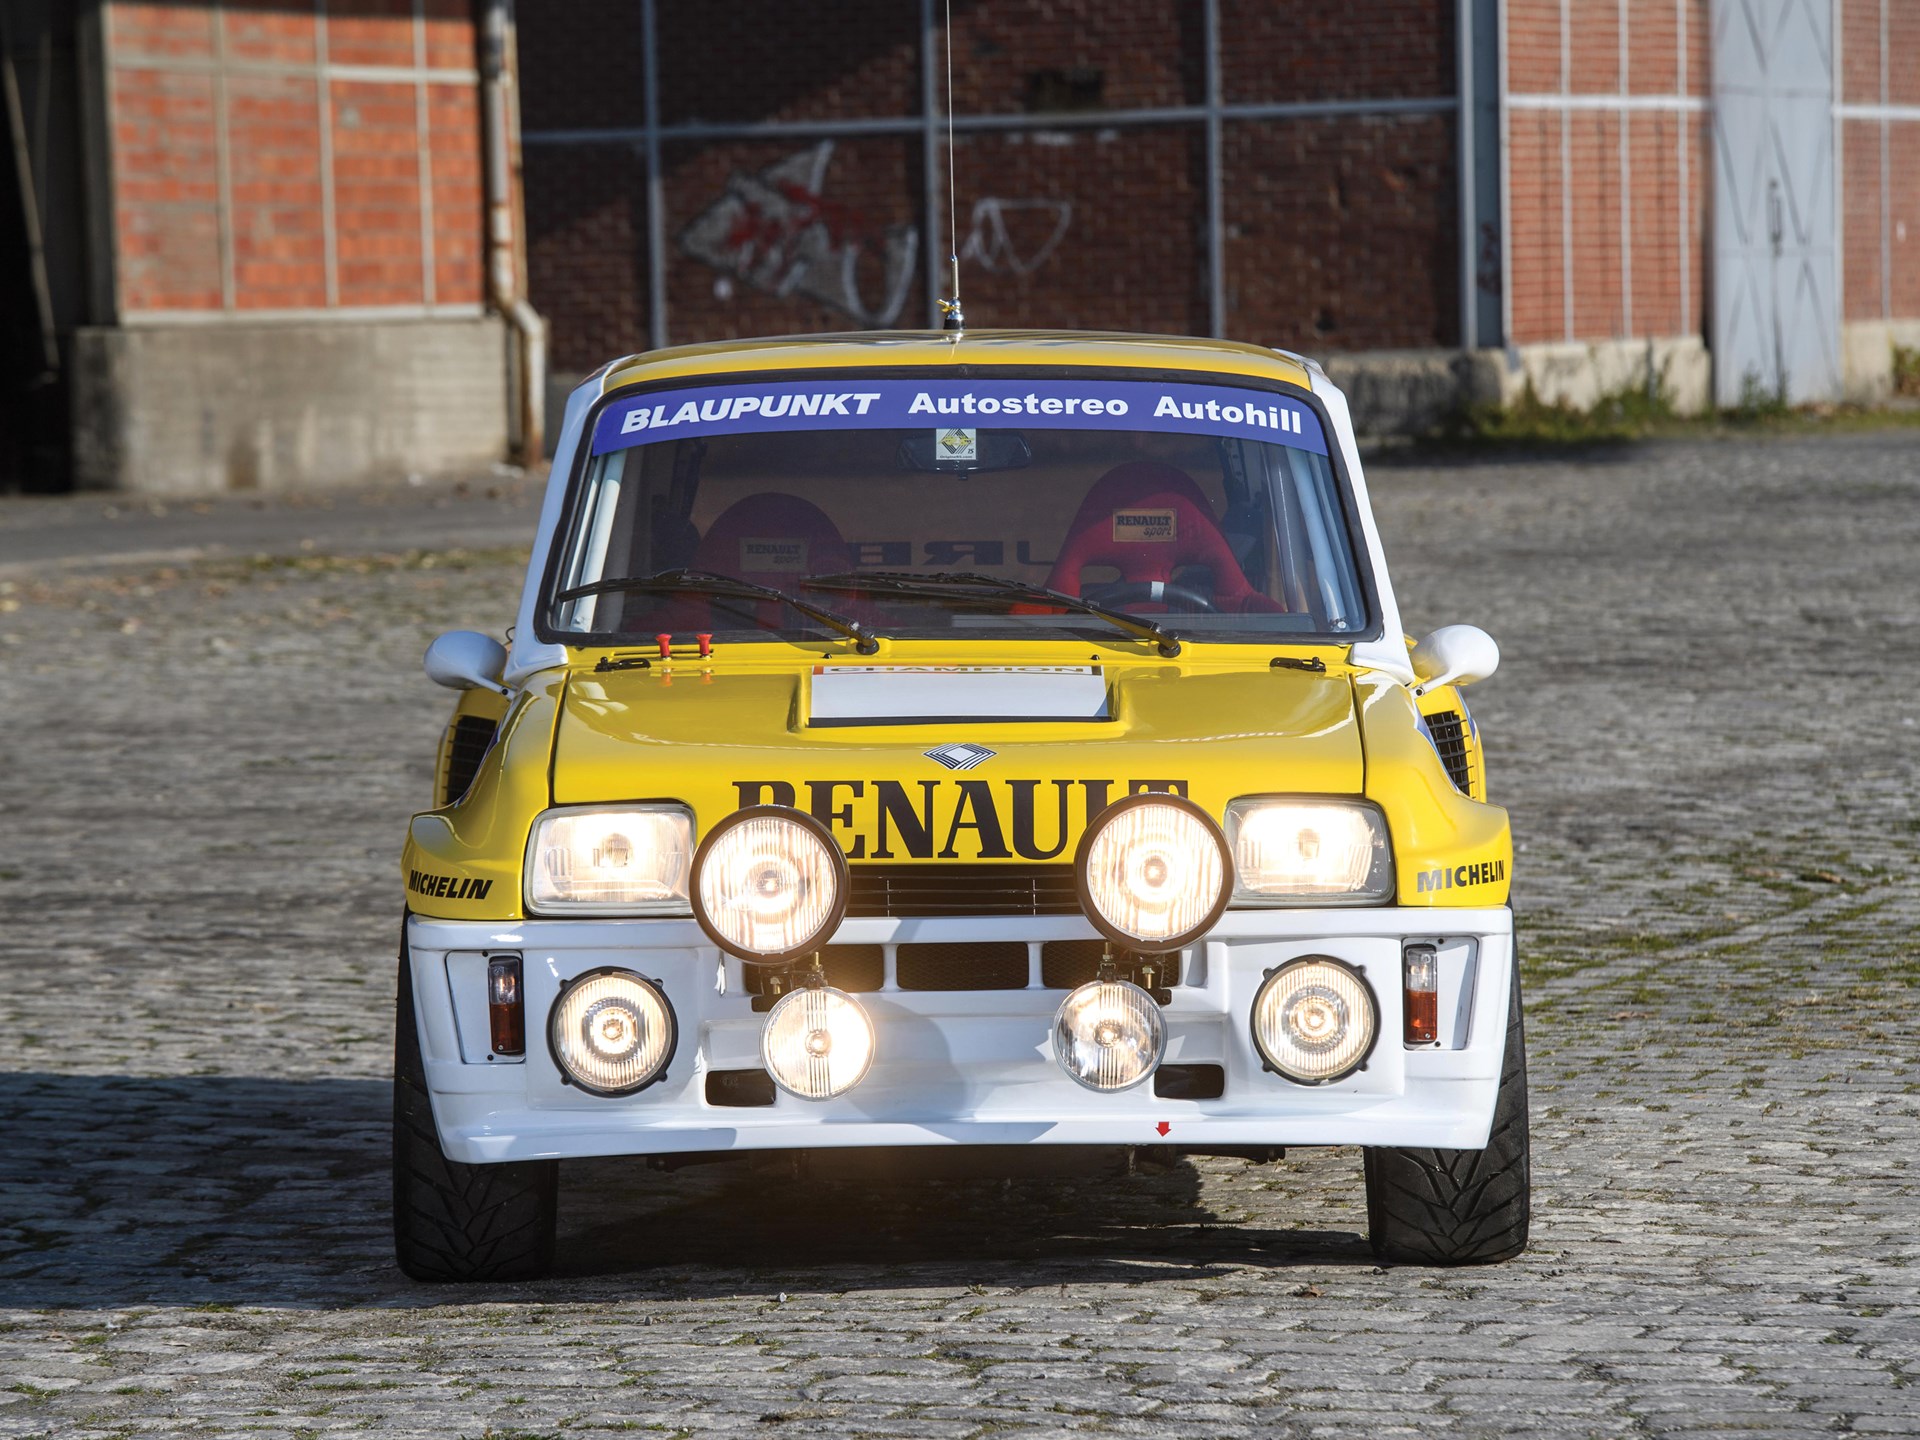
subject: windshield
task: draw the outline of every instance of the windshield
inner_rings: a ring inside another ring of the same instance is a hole
[[[833,637],[838,621],[897,638],[1129,638],[1109,620],[1031,593],[1037,586],[1201,640],[1352,642],[1370,623],[1352,536],[1317,413],[1289,395],[1242,386],[1087,379],[871,379],[819,373],[795,381],[679,387],[620,397],[600,412],[570,520],[561,531],[541,627],[567,643],[631,643],[710,632],[716,642]],[[730,592],[718,576],[764,588]]]

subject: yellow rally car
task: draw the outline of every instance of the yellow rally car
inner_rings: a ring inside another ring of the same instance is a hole
[[[413,818],[403,861],[407,903],[396,1040],[395,1227],[400,1266],[420,1279],[527,1277],[552,1261],[559,1159],[636,1154],[666,1167],[732,1155],[783,1165],[847,1157],[848,1147],[948,1147],[988,1168],[1016,1156],[1087,1168],[1144,1147],[1266,1160],[1298,1145],[1363,1145],[1372,1244],[1382,1259],[1440,1264],[1501,1260],[1523,1249],[1530,1211],[1525,1066],[1512,934],[1508,815],[1488,802],[1480,743],[1459,688],[1492,672],[1499,652],[1481,630],[1450,625],[1415,646],[1403,635],[1343,396],[1311,362],[1251,345],[1098,334],[969,331],[805,337],[661,351],[608,365],[571,395],[510,645],[456,631],[429,649],[428,674],[463,692],[440,752],[438,807]]]

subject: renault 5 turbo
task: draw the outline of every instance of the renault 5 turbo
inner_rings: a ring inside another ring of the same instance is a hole
[[[1461,691],[1498,664],[1484,631],[1453,624],[1415,642],[1403,632],[1344,397],[1311,361],[1250,345],[1122,335],[983,331],[816,336],[659,351],[610,363],[571,394],[509,643],[453,631],[429,648],[427,673],[461,692],[438,752],[437,806],[413,817],[406,844],[395,1058],[394,1223],[399,1265],[418,1279],[527,1278],[552,1264],[559,1161],[640,1155],[665,1168],[726,1157],[780,1165],[862,1149],[937,1147],[988,1166],[1015,1146],[1065,1164],[1139,1150],[1270,1159],[1292,1146],[1362,1146],[1371,1246],[1387,1262],[1451,1264],[1504,1260],[1524,1248],[1530,1209],[1525,1057],[1512,930],[1509,817],[1489,801],[1481,738]]]

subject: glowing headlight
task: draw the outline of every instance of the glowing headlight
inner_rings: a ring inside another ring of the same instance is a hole
[[[1281,903],[1308,898],[1320,903],[1355,903],[1385,901],[1395,893],[1392,854],[1385,821],[1376,809],[1359,803],[1252,798],[1232,801],[1227,810],[1227,826],[1236,874],[1234,899],[1242,904]]]
[[[730,953],[750,961],[782,963],[811,953],[827,940],[845,914],[849,871],[839,846],[825,826],[806,813],[782,806],[758,806],[738,811],[709,833],[694,861],[694,912],[710,939]]]
[[[687,914],[688,878],[692,847],[692,816],[683,806],[643,806],[618,809],[572,808],[548,811],[532,827],[525,868],[525,894],[529,909],[537,913],[617,914]]]
[[[1141,1083],[1155,1071],[1165,1049],[1165,1027],[1160,1008],[1146,991],[1128,981],[1094,981],[1079,987],[1066,997],[1055,1016],[1053,1042],[1056,1059],[1069,1076],[1088,1089],[1115,1093]]]
[[[586,973],[565,987],[550,1013],[548,1028],[549,1048],[560,1069],[579,1087],[595,1095],[614,1096],[631,1093],[651,1083],[662,1074],[675,1049],[678,1028],[666,997],[649,981],[629,971],[609,968]]]
[[[793,990],[778,1001],[769,1012],[762,1035],[761,1049],[764,1066],[780,1088],[801,1099],[828,1099],[846,1092],[866,1075],[874,1055],[874,1028],[862,1007],[846,993],[830,987],[815,986]]]
[[[1286,1078],[1302,1084],[1321,1084],[1342,1079],[1362,1065],[1371,1051],[1378,1028],[1378,1007],[1366,980],[1347,964],[1322,956],[1292,961],[1271,973],[1256,994],[1252,1009],[1252,1035],[1265,1062]]]
[[[1084,833],[1075,861],[1083,909],[1094,925],[1112,941],[1135,950],[1156,953],[1175,951],[1207,931],[1219,917],[1228,897],[1229,859],[1225,841],[1210,816],[1187,800],[1168,794],[1144,793],[1123,798],[1103,811]]]

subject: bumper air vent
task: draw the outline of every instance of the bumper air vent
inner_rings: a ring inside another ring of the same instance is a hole
[[[963,942],[900,944],[896,953],[896,977],[902,991],[1018,990],[1028,988],[1028,945],[1018,941],[999,942]]]
[[[1463,794],[1470,794],[1469,767],[1464,727],[1460,713],[1449,710],[1428,714],[1423,717],[1442,761],[1455,787]]]
[[[1096,979],[1105,942],[1097,939],[1047,941],[1042,948],[1042,985],[1052,989],[1072,989]],[[1181,957],[1178,953],[1146,959],[1123,951],[1116,951],[1116,972],[1120,978],[1143,984],[1146,979],[1139,972],[1149,966],[1153,971],[1153,989],[1160,990],[1179,985],[1181,977]]]
[[[759,1069],[709,1071],[706,1075],[705,1094],[707,1104],[718,1107],[739,1108],[770,1106],[776,1102],[776,1086],[767,1071]]]
[[[884,982],[884,953],[880,945],[829,945],[820,950],[822,965],[828,985],[850,993],[879,992]],[[783,994],[800,982],[809,966],[769,966],[746,964],[742,966],[745,992],[755,996]],[[771,984],[776,976],[779,981],[777,992]]]
[[[494,739],[496,723],[480,716],[460,716],[454,721],[449,746],[445,792],[440,804],[449,806],[464,796]]]
[[[1072,867],[1064,865],[939,864],[899,865],[857,865],[852,865],[848,916],[858,918],[1080,915]]]
[[[1219,1099],[1224,1095],[1225,1075],[1223,1066],[1209,1064],[1187,1065],[1163,1065],[1157,1068],[1154,1077],[1154,1093],[1159,1098],[1196,1101]]]

